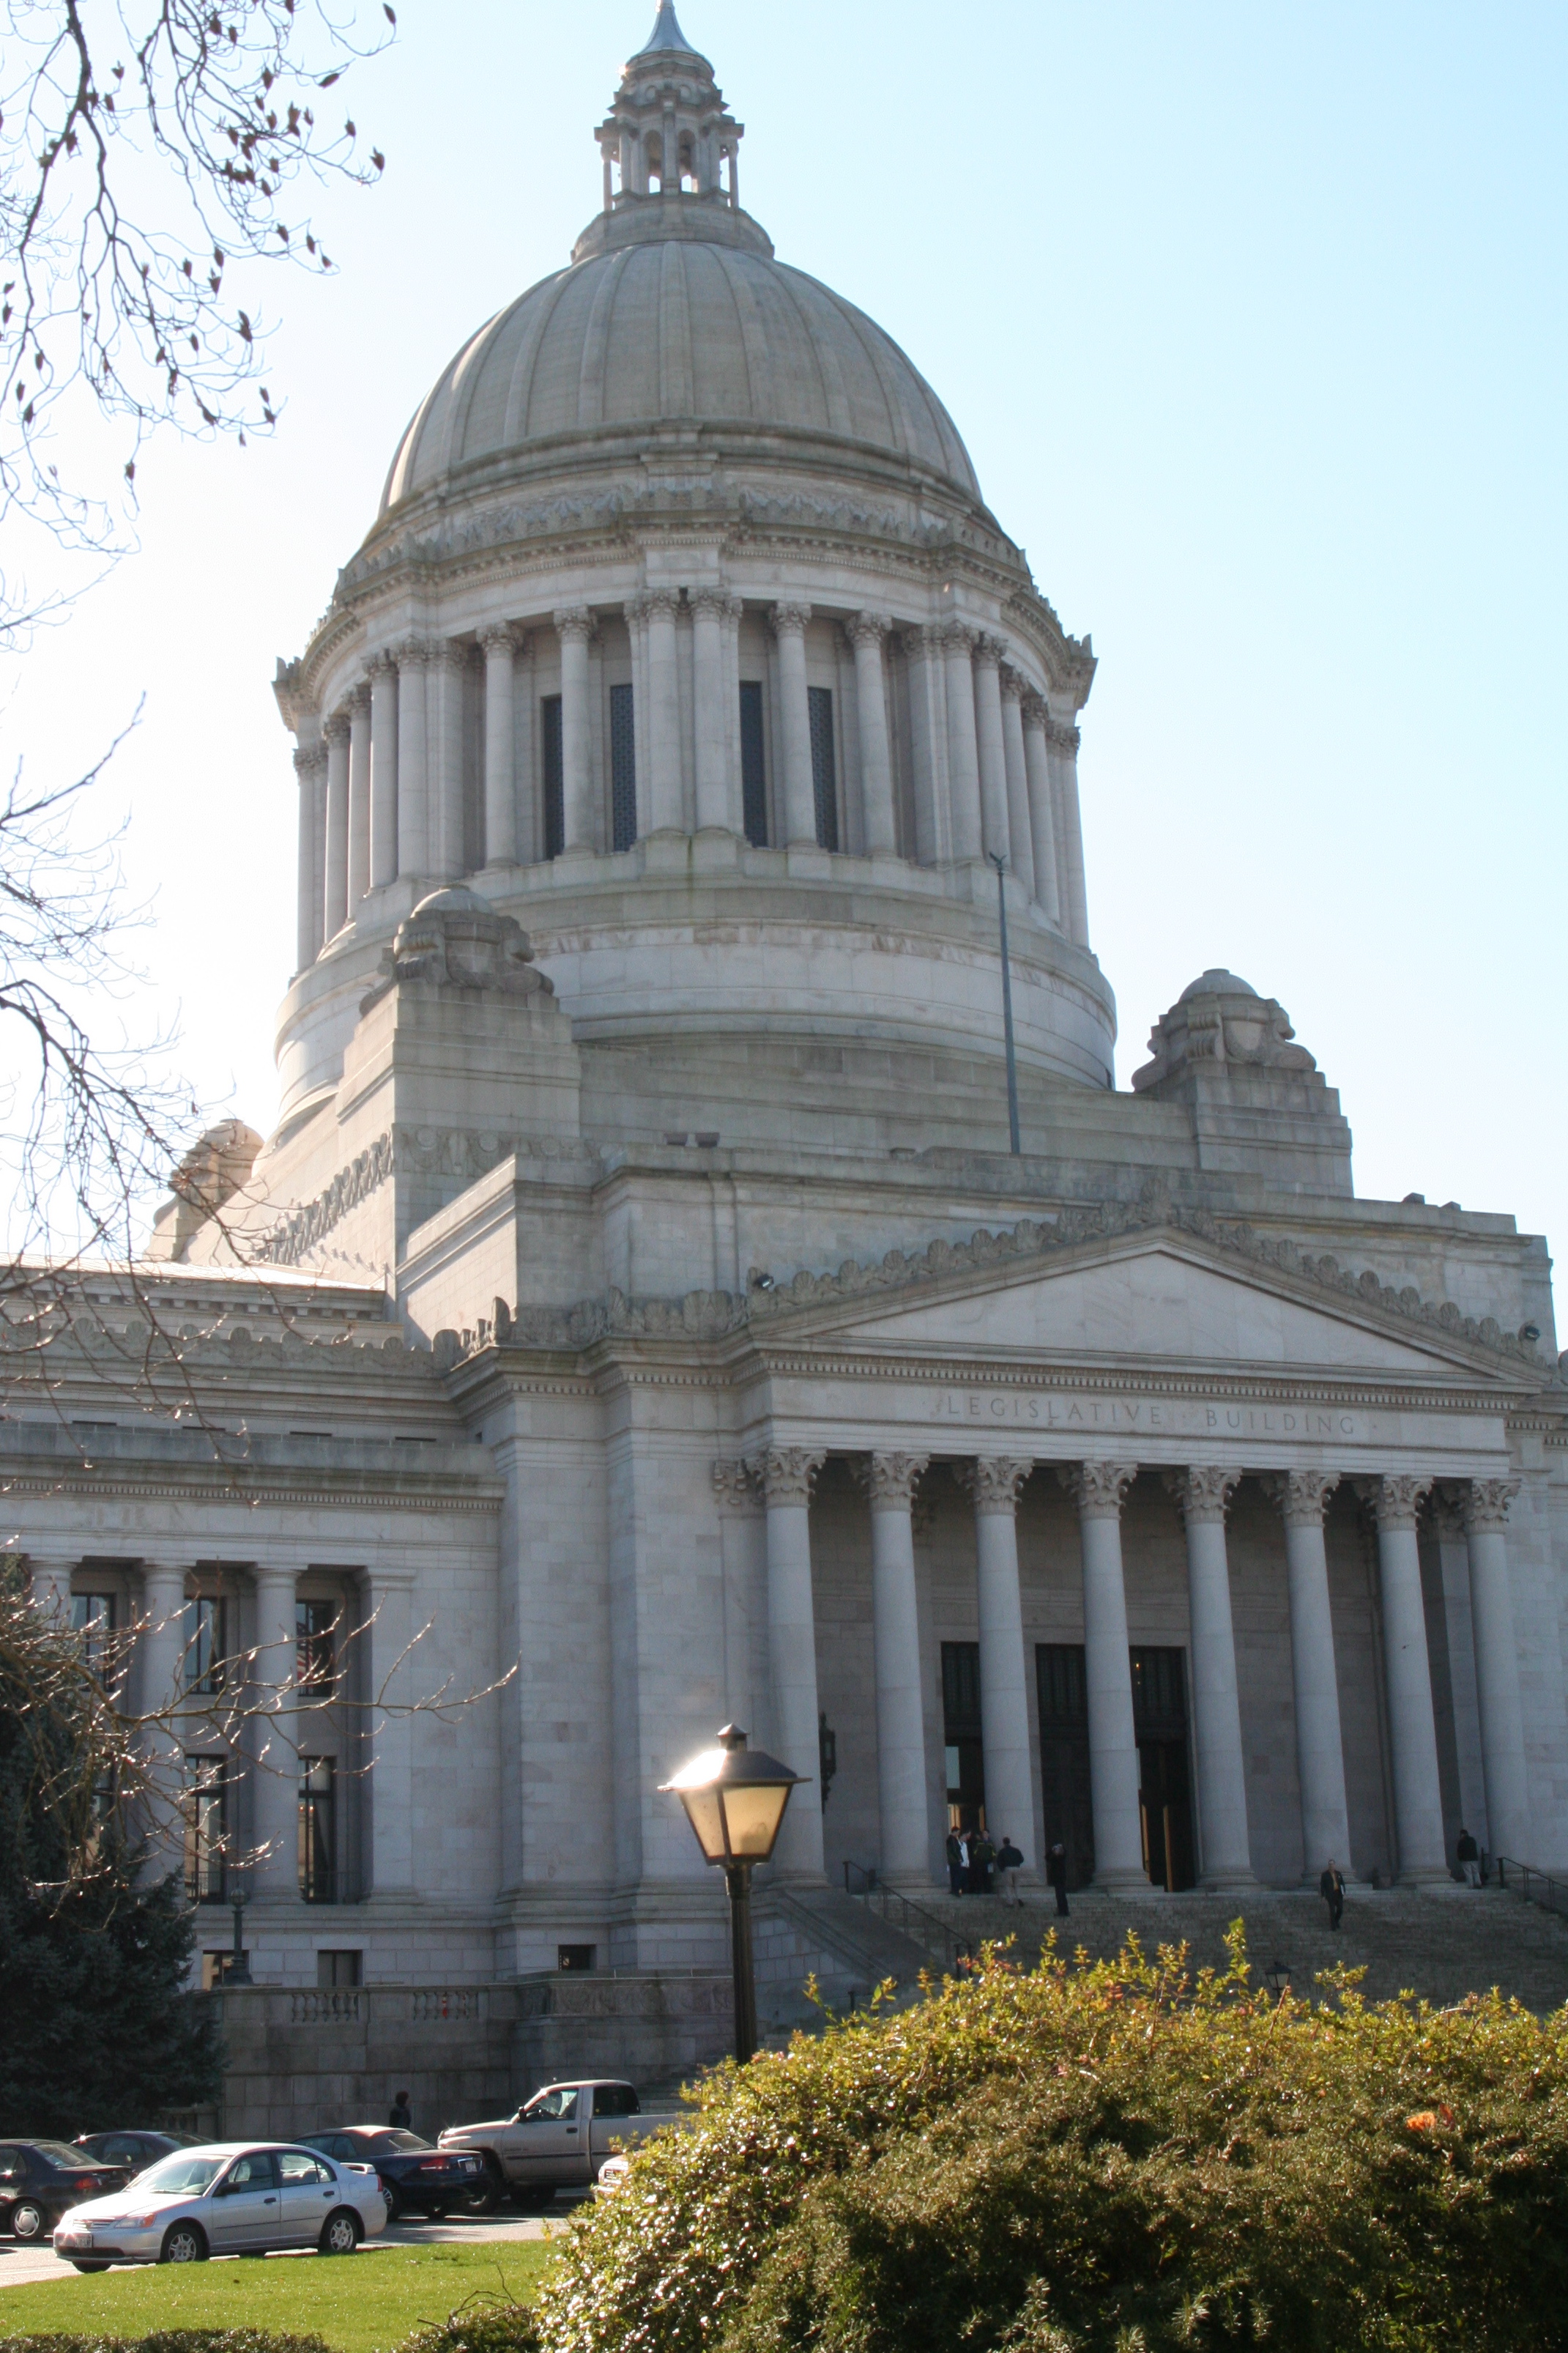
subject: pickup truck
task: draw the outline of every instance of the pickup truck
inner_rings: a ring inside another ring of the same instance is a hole
[[[676,2115],[644,2115],[637,2091],[629,2083],[605,2078],[552,2084],[542,2089],[510,2118],[451,2127],[439,2133],[439,2147],[475,2150],[483,2155],[496,2200],[506,2191],[547,2197],[557,2189],[593,2186],[605,2161],[618,2148],[630,2150],[653,2133],[683,2120]]]

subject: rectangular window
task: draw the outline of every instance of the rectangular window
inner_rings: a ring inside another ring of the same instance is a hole
[[[186,1690],[201,1694],[216,1694],[225,1689],[226,1644],[226,1603],[219,1597],[199,1596],[186,1606],[184,1616],[184,1669]]]
[[[362,1982],[363,1953],[358,1949],[339,1949],[335,1950],[317,1950],[317,1989],[331,1990],[344,1988],[358,1988]]]
[[[817,845],[833,853],[839,849],[834,733],[833,693],[829,689],[808,687],[808,710]]]
[[[630,849],[637,838],[634,690],[631,684],[616,684],[609,689],[612,810],[612,847],[617,853]]]
[[[332,1600],[297,1600],[296,1609],[297,1661],[296,1674],[299,1690],[321,1695],[333,1690],[336,1683],[335,1633],[341,1613],[340,1606]]]
[[[946,1791],[951,1828],[980,1828],[984,1820],[984,1757],[981,1718],[979,1644],[974,1642],[944,1642],[942,1646],[942,1662]]]
[[[746,841],[753,847],[766,847],[768,842],[763,690],[762,682],[746,681],[740,683],[740,723],[743,826]]]
[[[226,1897],[226,1859],[227,1831],[227,1775],[223,1757],[186,1755],[185,1772],[184,1861],[187,1901],[195,1903],[223,1903]]]
[[[307,1902],[326,1903],[337,1901],[335,1821],[335,1767],[331,1759],[301,1757],[299,1810],[299,1882],[300,1896]]]
[[[84,1660],[91,1672],[98,1672],[110,1646],[115,1625],[115,1597],[111,1592],[73,1594],[70,1598],[70,1621],[73,1631],[81,1637]]]
[[[541,703],[544,856],[549,860],[560,855],[564,846],[563,771],[562,700],[559,694],[543,697]]]
[[[565,1944],[558,1946],[558,1969],[563,1973],[577,1973],[591,1972],[595,1969],[596,1948],[593,1944]]]

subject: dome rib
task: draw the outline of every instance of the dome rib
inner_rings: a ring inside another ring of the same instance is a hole
[[[696,408],[691,352],[692,326],[685,268],[685,248],[672,240],[660,248],[658,307],[659,396],[661,418],[692,417]]]
[[[511,371],[505,417],[503,447],[515,447],[526,438],[534,366],[540,343],[573,273],[569,268],[541,282],[514,307],[514,311],[532,308],[532,316],[526,321]]]
[[[595,295],[584,347],[577,411],[578,422],[584,427],[595,427],[605,422],[605,386],[614,314],[619,290],[634,248],[626,248],[614,256]]]
[[[826,417],[830,428],[848,438],[868,438],[857,434],[841,365],[831,341],[816,332],[805,303],[802,301],[796,280],[811,285],[815,282],[786,268],[780,272],[781,283],[801,323],[802,332],[812,356],[822,388]]]

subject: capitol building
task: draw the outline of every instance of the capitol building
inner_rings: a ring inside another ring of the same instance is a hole
[[[1357,1883],[1449,1887],[1461,1822],[1494,1854],[1568,1866],[1568,1388],[1556,1354],[1547,1247],[1501,1214],[1357,1198],[1340,1099],[1267,990],[1182,949],[1146,1061],[1117,1090],[1114,993],[1096,953],[1080,796],[1094,797],[1091,641],[1069,634],[993,510],[940,395],[870,317],[782,259],[742,200],[742,127],[665,0],[597,130],[599,207],[561,269],[503,305],[441,369],[391,457],[374,520],[275,691],[298,777],[298,943],[277,1026],[281,1103],[271,1133],[218,1129],[181,1169],[142,1271],[158,1324],[183,1335],[180,1407],[113,1378],[138,1344],[107,1280],[51,1364],[56,1402],[0,1421],[16,1531],[42,1601],[132,1629],[143,1704],[181,1691],[188,1875],[216,1957],[236,1889],[277,2073],[327,2066],[310,2037],[389,1988],[420,2033],[459,2015],[533,2064],[684,2065],[725,2045],[728,1956],[724,1893],[661,1782],[728,1719],[805,1776],[758,1902],[765,1989],[858,1975],[864,1873],[913,1897],[942,1886],[950,1823],[1011,1836],[1034,1890],[1058,1841],[1073,1883],[1128,1893],[1310,1885],[1331,1856]],[[236,1653],[265,1705],[225,1750],[214,1695]]]

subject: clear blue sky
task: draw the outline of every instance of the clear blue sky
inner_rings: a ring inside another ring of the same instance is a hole
[[[989,5],[680,0],[682,19],[747,127],[742,192],[782,253],[873,312],[930,376],[967,437],[986,495],[1071,631],[1091,630],[1101,667],[1086,716],[1081,772],[1094,943],[1120,999],[1119,1083],[1126,1085],[1152,1019],[1204,965],[1225,963],[1283,1002],[1353,1124],[1359,1190],[1515,1211],[1522,1227],[1568,1234],[1563,1063],[1564,241],[1568,10],[1550,5]],[[127,858],[134,886],[159,892],[143,954],[200,1091],[266,1128],[272,1118],[271,1020],[292,959],[294,780],[268,687],[275,655],[296,653],[366,526],[398,431],[450,352],[485,316],[560,262],[599,199],[593,130],[654,0],[405,0],[397,46],[351,84],[356,118],[390,158],[378,192],[335,195],[319,215],[342,274],[328,286],[272,278],[259,301],[281,320],[268,379],[289,401],[277,438],[246,452],[166,447],[142,463],[143,551],[30,656],[11,690],[4,733],[45,774],[90,755],[145,693],[145,718],[110,791],[133,812]]]

